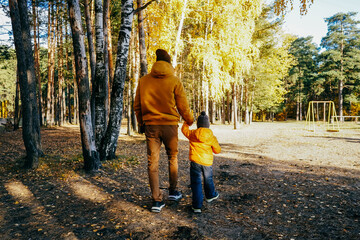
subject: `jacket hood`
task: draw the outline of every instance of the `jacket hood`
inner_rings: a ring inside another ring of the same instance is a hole
[[[198,128],[194,133],[194,134],[196,138],[199,142],[208,142],[209,138],[213,137],[212,136],[212,130],[211,130],[208,128]]]
[[[163,78],[169,76],[174,75],[174,69],[170,63],[163,61],[159,61],[155,62],[151,70],[151,76],[155,77],[156,78]]]

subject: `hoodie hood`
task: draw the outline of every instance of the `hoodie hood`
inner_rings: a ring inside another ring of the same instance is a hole
[[[165,61],[159,61],[155,62],[151,70],[151,76],[157,78],[162,78],[167,77],[173,75],[174,75],[174,69],[171,64]]]

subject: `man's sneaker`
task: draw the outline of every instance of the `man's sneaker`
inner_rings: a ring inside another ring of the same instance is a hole
[[[192,208],[193,212],[196,213],[201,213],[202,212],[200,208]]]
[[[216,196],[212,198],[208,199],[206,197],[206,202],[210,203],[211,202],[219,198],[219,193],[216,193]]]
[[[172,201],[177,201],[181,199],[182,197],[182,196],[181,192],[180,192],[176,190],[170,190],[169,193],[168,199]]]
[[[151,212],[159,213],[161,210],[165,205],[165,204],[162,200],[161,202],[157,201],[154,201],[151,209]]]

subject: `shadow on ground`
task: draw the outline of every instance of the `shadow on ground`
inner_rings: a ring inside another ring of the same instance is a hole
[[[118,150],[119,159],[104,163],[103,171],[97,175],[86,175],[81,169],[81,145],[78,128],[65,128],[42,129],[43,147],[46,155],[37,171],[25,172],[18,167],[24,152],[21,139],[21,131],[0,134],[1,151],[0,157],[0,239],[7,239],[360,239],[360,192],[359,171],[332,167],[316,166],[303,166],[299,163],[283,162],[253,154],[247,154],[235,144],[221,143],[224,154],[215,157],[214,170],[214,179],[221,198],[209,204],[204,203],[203,214],[192,214],[191,209],[191,192],[189,185],[188,143],[184,140],[179,142],[179,187],[185,196],[179,203],[166,201],[166,206],[160,214],[154,214],[149,211],[151,202],[146,169],[145,145],[143,136],[132,137],[120,136]],[[167,193],[167,159],[162,148],[160,178],[165,197]]]

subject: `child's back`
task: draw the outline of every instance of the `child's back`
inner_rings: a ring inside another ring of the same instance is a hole
[[[184,123],[181,129],[183,133],[189,140],[190,145],[189,158],[191,162],[190,171],[191,188],[193,193],[192,202],[193,211],[200,214],[203,200],[202,185],[202,179],[203,177],[206,201],[210,202],[218,198],[219,194],[215,190],[213,179],[213,172],[212,168],[213,160],[213,153],[220,153],[221,148],[211,129],[209,129],[210,124],[204,111],[198,118],[196,130],[190,130],[188,125]]]

